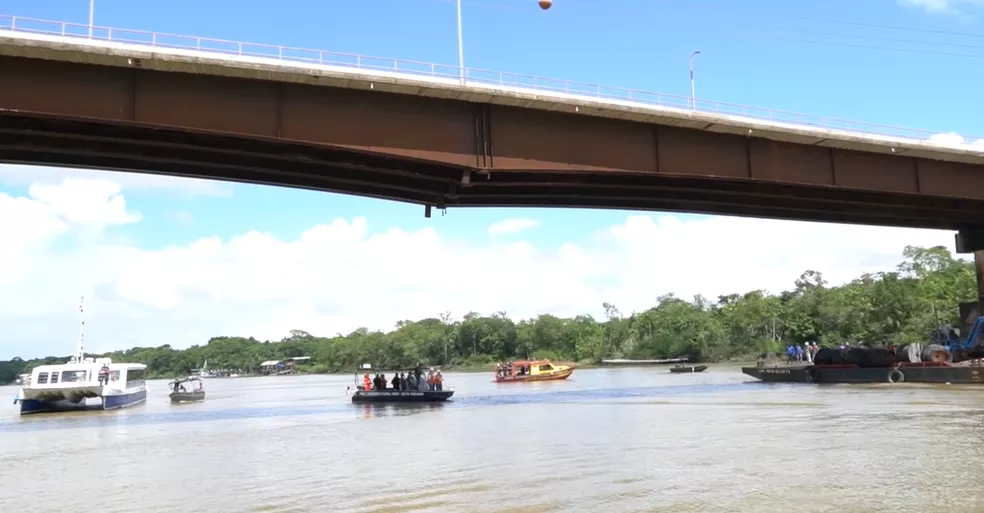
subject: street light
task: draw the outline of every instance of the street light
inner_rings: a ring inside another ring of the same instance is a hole
[[[461,85],[465,83],[465,73],[463,51],[462,15],[461,0],[456,0],[457,12],[457,31],[458,45],[459,71]]]
[[[458,54],[459,77],[461,84],[465,84],[465,72],[463,50],[462,10],[461,4],[461,0],[456,0],[457,22]],[[538,0],[538,4],[542,10],[549,10],[553,4],[553,0]],[[92,13],[91,4],[95,0],[90,0],[90,36],[91,38]]]
[[[689,56],[690,72],[691,98],[691,107],[694,111],[696,107],[695,98],[694,73],[694,62],[693,60],[695,56],[701,53],[700,50],[696,50]]]
[[[89,0],[89,23],[88,21],[89,28],[89,36],[90,40],[93,36],[94,16],[94,8],[95,0]]]

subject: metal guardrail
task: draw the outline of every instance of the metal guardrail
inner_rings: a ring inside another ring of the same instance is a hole
[[[493,85],[594,98],[690,110],[707,114],[730,115],[802,126],[925,141],[937,132],[812,115],[699,99],[692,106],[690,97],[511,73],[419,62],[282,46],[96,26],[66,22],[34,19],[0,14],[0,30],[76,38],[145,46],[153,48],[191,50],[223,55],[273,59],[281,61],[342,67],[364,70],[396,72],[404,75],[458,80],[463,78],[464,83]],[[974,141],[980,138],[963,136],[965,141]]]

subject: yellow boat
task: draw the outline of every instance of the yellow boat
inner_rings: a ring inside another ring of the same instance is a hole
[[[568,379],[575,369],[575,365],[556,365],[545,359],[541,360],[527,361],[520,361],[510,362],[504,365],[497,367],[495,382],[517,382],[559,380]]]

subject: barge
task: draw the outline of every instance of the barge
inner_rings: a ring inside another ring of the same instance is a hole
[[[984,362],[980,360],[972,360],[955,364],[940,362],[899,363],[888,367],[863,367],[851,364],[817,365],[760,365],[742,368],[743,373],[764,382],[801,383],[848,383],[852,384],[877,383],[896,383],[979,384],[984,383]]]
[[[705,371],[708,367],[705,365],[699,365],[691,366],[677,365],[674,367],[670,368],[670,373],[697,373]]]
[[[347,393],[351,393],[351,401],[355,404],[408,403],[438,403],[450,400],[454,394],[454,390],[443,390],[443,377],[437,372],[425,373],[420,365],[404,373],[404,382],[397,382],[396,387],[387,387],[385,380],[377,381],[369,377],[374,368],[369,364],[363,364],[362,368],[355,371],[355,389],[347,388]],[[364,373],[360,384],[359,372]],[[397,372],[393,372],[395,378]],[[381,376],[377,373],[377,379]]]

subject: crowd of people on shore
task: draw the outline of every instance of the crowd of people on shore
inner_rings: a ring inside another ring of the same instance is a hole
[[[418,390],[419,391],[439,391],[443,390],[443,376],[440,370],[430,369],[425,375],[419,367],[412,372],[395,374],[388,383],[385,374],[376,373],[374,377],[370,378],[370,373],[366,372],[363,377],[363,384],[361,388],[367,391],[374,390],[381,391],[385,390],[402,391]]]

